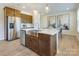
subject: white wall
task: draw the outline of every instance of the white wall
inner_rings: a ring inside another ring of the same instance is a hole
[[[0,7],[0,40],[4,40],[4,12],[3,8]]]
[[[43,28],[47,28],[48,26],[48,20],[46,15],[41,15],[40,19],[41,17],[40,22],[40,27]]]
[[[36,29],[40,28],[40,13],[38,11],[34,11],[33,14],[33,20],[34,28],[38,28]]]
[[[79,9],[78,7],[77,14],[77,31],[79,34]]]

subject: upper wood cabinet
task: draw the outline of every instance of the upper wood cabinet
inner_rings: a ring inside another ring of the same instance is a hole
[[[7,7],[6,8],[5,6],[4,11],[5,16],[12,16],[17,17],[21,17],[21,22],[24,23],[32,23],[32,16],[31,15],[21,14],[21,12],[19,10]]]
[[[26,18],[28,23],[32,23],[32,16],[28,15],[26,15]]]
[[[21,14],[19,10],[15,10],[15,16],[17,17],[21,17]]]
[[[31,20],[32,18],[32,16],[28,15],[26,15],[26,18]]]
[[[20,11],[12,8],[6,7],[4,9],[5,12],[4,12],[6,16],[12,16],[21,17],[21,15]]]
[[[14,16],[15,14],[15,9],[9,8],[10,7],[5,7],[4,10],[6,12],[4,12],[6,16]]]
[[[32,16],[31,15],[21,14],[21,19],[22,23],[32,23]]]
[[[23,19],[22,21],[23,23],[24,19],[26,19],[26,15],[25,14],[21,14],[21,19]]]

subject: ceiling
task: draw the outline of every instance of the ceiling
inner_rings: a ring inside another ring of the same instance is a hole
[[[7,6],[18,9],[22,11],[24,11],[32,13],[34,9],[35,10],[36,10],[42,14],[46,13],[45,12],[45,8],[47,4],[49,8],[49,10],[48,14],[54,14],[64,12],[75,10],[77,10],[77,9],[79,5],[78,3],[46,3],[48,4],[44,3],[9,3],[3,4],[4,3],[0,4],[0,6]]]

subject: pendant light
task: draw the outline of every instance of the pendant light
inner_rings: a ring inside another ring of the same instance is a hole
[[[48,4],[46,4],[45,11],[47,14],[49,10]]]

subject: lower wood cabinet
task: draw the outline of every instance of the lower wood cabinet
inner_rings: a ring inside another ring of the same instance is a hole
[[[31,35],[26,35],[27,39],[26,37],[26,46],[35,52],[38,53],[39,45],[38,46],[39,40],[38,42],[38,37]]]
[[[50,35],[44,34],[37,34],[39,35],[38,39],[39,37],[39,54],[43,56],[48,55],[50,55]]]
[[[31,34],[32,35],[26,35],[26,47],[27,47],[32,50],[38,54],[42,56],[49,56],[57,54],[56,53],[56,37],[54,36],[52,36],[52,39],[50,35],[38,33],[38,37],[36,34],[36,36]]]
[[[37,54],[39,50],[38,51],[39,48],[39,44],[38,46],[39,40],[38,42],[38,37],[34,36],[31,36],[31,44],[32,50],[36,52]]]
[[[32,23],[33,16],[24,14],[21,14],[21,22],[24,23]]]
[[[30,44],[31,44],[30,36],[31,37],[30,35],[26,35],[25,42],[25,46],[28,46],[26,47],[31,48]]]

